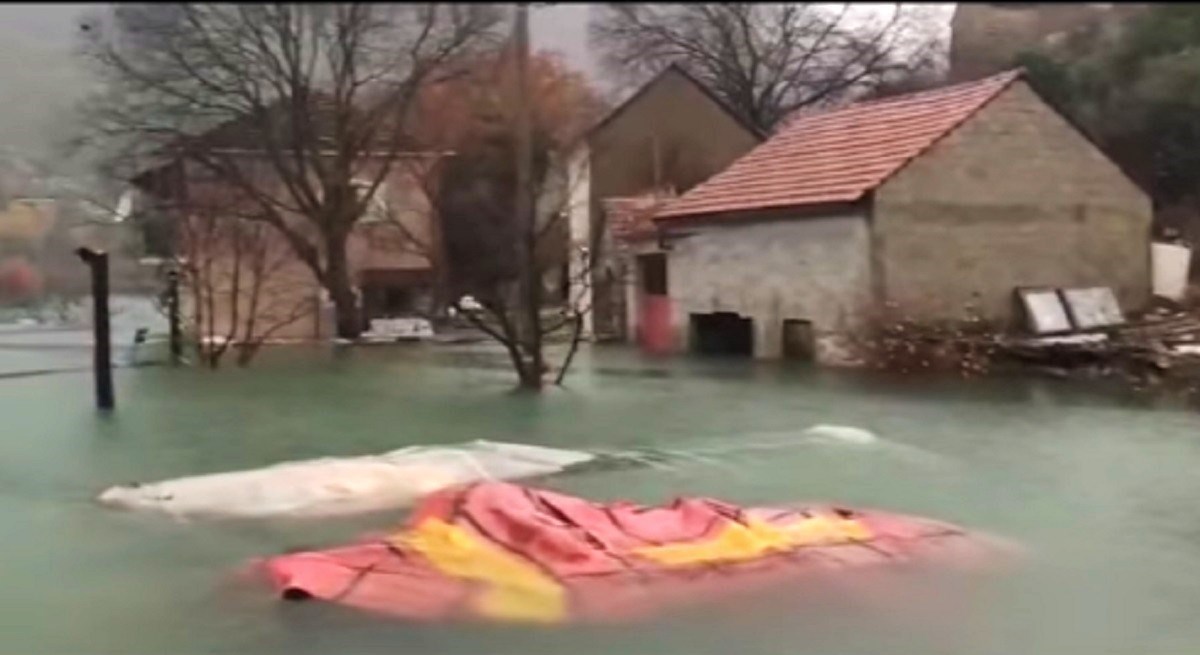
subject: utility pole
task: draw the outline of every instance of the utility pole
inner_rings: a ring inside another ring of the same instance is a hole
[[[544,365],[541,349],[540,319],[541,301],[541,282],[536,263],[536,251],[537,229],[535,216],[536,208],[532,175],[533,154],[529,75],[529,3],[521,2],[516,5],[513,41],[515,61],[515,149],[516,195],[514,211],[518,232],[518,254],[521,274],[520,289],[526,314],[522,339],[525,343],[527,363],[533,369],[526,372],[529,383],[535,381],[539,388]]]
[[[98,408],[102,410],[112,410],[115,404],[114,399],[112,376],[110,319],[109,308],[109,278],[108,255],[104,252],[82,247],[77,249],[76,254],[90,267],[93,305],[94,367],[96,402]]]

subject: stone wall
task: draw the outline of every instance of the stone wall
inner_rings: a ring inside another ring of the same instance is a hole
[[[876,191],[872,236],[876,293],[921,319],[961,316],[962,307],[977,294],[988,317],[1010,322],[1014,319],[1013,288],[1028,285],[1078,286],[1111,285],[1126,309],[1141,305],[1149,295],[1150,200],[1113,163],[1036,96],[1024,81],[1017,82],[962,126],[941,140]]]
[[[769,359],[780,357],[782,324],[785,319],[810,320],[818,338],[854,329],[862,322],[870,298],[869,229],[864,214],[819,217],[797,217],[758,222],[742,221],[687,230],[690,235],[674,240],[668,254],[668,285],[674,308],[673,319],[679,350],[690,350],[689,337],[690,313],[735,312],[754,321],[755,357]]]

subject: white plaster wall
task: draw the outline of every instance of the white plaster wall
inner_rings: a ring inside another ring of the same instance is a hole
[[[570,298],[574,299],[578,298],[580,306],[590,308],[592,304],[591,274],[585,275],[585,260],[580,256],[581,248],[591,248],[590,197],[591,193],[590,166],[590,151],[585,144],[580,146],[571,155],[568,166],[569,194],[567,211],[569,219],[569,262],[568,273],[570,277]],[[591,310],[584,314],[583,336],[590,338],[593,333],[593,319]]]
[[[859,327],[870,299],[869,225],[864,215],[851,214],[823,217],[799,217],[794,219],[731,223],[689,229],[690,235],[673,240],[668,256],[668,285],[673,304],[673,321],[680,350],[689,350],[690,313],[735,312],[755,321],[755,358],[772,359],[780,357],[783,319],[811,320],[818,339]]]

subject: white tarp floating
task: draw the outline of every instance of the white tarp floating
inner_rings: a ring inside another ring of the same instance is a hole
[[[258,469],[185,477],[153,483],[113,486],[97,496],[101,504],[127,509],[155,511],[180,517],[245,518],[290,517],[323,517],[406,507],[421,496],[450,486],[484,479],[511,480],[556,472],[594,459],[592,453],[479,440],[454,447],[409,447],[374,456],[346,458],[327,458],[284,463]]]

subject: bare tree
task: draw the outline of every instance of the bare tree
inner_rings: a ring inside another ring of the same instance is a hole
[[[328,292],[336,311],[338,336],[356,338],[362,330],[347,254],[348,238],[380,186],[410,146],[406,130],[412,100],[418,88],[440,76],[453,74],[447,63],[490,42],[500,13],[490,5],[336,3],[332,4],[185,4],[121,5],[84,25],[84,53],[106,82],[102,93],[86,102],[92,144],[105,146],[108,157],[136,163],[151,156],[187,162],[187,170],[243,197],[255,207],[242,218],[271,226]]]
[[[291,268],[295,261],[282,236],[269,224],[232,217],[226,212],[190,211],[179,222],[179,251],[174,263],[186,290],[188,323],[200,362],[210,368],[216,369],[231,347],[237,352],[236,364],[246,367],[265,343],[281,330],[306,318],[314,317],[318,309],[315,297],[295,294]]]
[[[567,207],[576,178],[569,178],[562,152],[553,151],[543,139],[532,145],[531,183],[536,206],[529,221],[518,221],[513,210],[519,186],[513,163],[516,146],[511,135],[501,132],[442,161],[438,194],[431,203],[441,222],[446,254],[452,266],[448,280],[453,307],[482,331],[505,347],[523,388],[541,389],[544,375],[553,368],[545,359],[546,342],[565,335],[577,342],[584,315],[590,310],[582,296],[558,298],[552,285],[563,282],[560,276],[570,257],[586,257],[586,253],[570,253],[567,249]],[[590,268],[578,267],[575,273],[584,284],[590,277]],[[563,361],[556,379],[560,382],[570,361]]]
[[[908,76],[913,70],[927,68],[935,45],[920,22],[926,11],[896,4],[888,16],[867,19],[860,6],[856,13],[850,3],[835,5],[813,3],[623,4],[605,4],[591,24],[592,41],[602,50],[605,66],[625,79],[640,80],[672,63],[680,64],[724,100],[739,116],[767,134],[793,111],[871,91],[876,87]]]
[[[437,231],[429,246],[443,263],[440,296],[467,320],[506,348],[522,388],[541,389],[549,372],[557,368],[554,381],[561,384],[580,339],[584,317],[590,309],[584,298],[591,275],[588,252],[569,252],[569,213],[581,199],[577,189],[586,174],[570,159],[582,133],[603,111],[603,105],[584,78],[550,56],[538,55],[519,68],[520,46],[477,59],[469,66],[471,74],[429,90],[420,103],[427,136],[440,150],[453,152],[416,171]],[[547,362],[545,344],[562,339],[568,340],[567,352],[556,367]],[[574,297],[560,297],[561,285],[576,289]],[[575,280],[563,279],[569,269]]]

